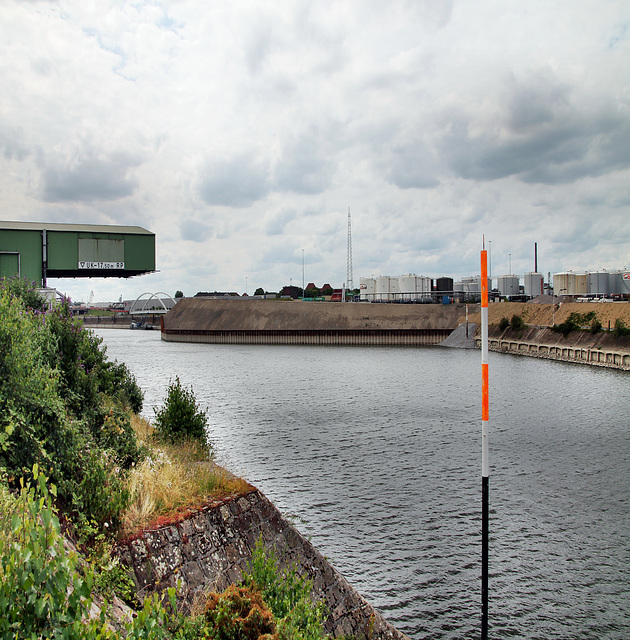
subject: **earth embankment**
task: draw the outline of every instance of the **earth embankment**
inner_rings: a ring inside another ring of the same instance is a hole
[[[458,326],[460,315],[466,312],[461,305],[384,304],[370,303],[333,303],[271,300],[237,300],[191,298],[180,301],[162,320],[162,339],[167,341],[229,343],[271,344],[356,345],[424,345],[439,344]]]
[[[552,326],[553,323],[558,324],[565,322],[572,313],[586,314],[590,312],[594,312],[604,328],[614,328],[616,319],[622,320],[626,325],[630,327],[630,303],[626,302],[614,303],[583,303],[567,302],[552,304],[505,302],[488,304],[488,321],[490,325],[499,324],[503,316],[510,320],[515,315],[520,315],[526,324],[537,326]],[[480,327],[480,319],[479,306],[475,305],[469,316],[469,321],[477,323]]]

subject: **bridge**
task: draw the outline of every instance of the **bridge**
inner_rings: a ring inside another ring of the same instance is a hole
[[[139,296],[133,303],[129,311],[129,315],[145,315],[149,314],[160,315],[166,314],[172,306],[176,305],[176,301],[168,294],[164,292],[159,292],[155,293],[145,292]],[[164,300],[159,296],[162,296],[172,302],[171,307],[167,307],[164,303]],[[152,300],[154,301],[153,306],[146,307]]]

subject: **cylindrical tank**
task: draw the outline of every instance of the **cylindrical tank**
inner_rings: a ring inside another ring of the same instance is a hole
[[[376,282],[374,278],[360,278],[360,300],[366,300],[371,301],[374,299],[375,287]]]
[[[568,272],[561,272],[553,274],[553,291],[555,296],[567,295],[569,288],[569,278],[572,274]]]
[[[587,293],[590,295],[604,296],[608,295],[610,291],[609,284],[609,273],[604,270],[598,270],[600,271],[587,272]]]
[[[375,299],[378,301],[388,301],[390,296],[390,276],[380,276],[376,278],[375,291]]]
[[[439,292],[449,292],[453,291],[453,278],[447,277],[441,277],[436,280],[436,290]]]
[[[587,295],[587,278],[586,273],[567,271],[554,274],[554,293],[556,296],[567,295]]]
[[[414,274],[410,274],[408,275],[400,276],[398,280],[399,280],[399,290],[401,294],[413,294],[417,292],[417,283],[418,277]]]
[[[575,290],[574,295],[588,295],[588,279],[586,273],[575,273]]]
[[[542,273],[534,272],[528,272],[524,274],[524,294],[534,298],[543,294],[543,286],[544,278]]]
[[[621,294],[630,295],[630,271],[617,270],[609,272],[609,294]]]
[[[515,275],[505,275],[498,277],[498,287],[500,295],[505,296],[517,295],[520,293],[519,284],[519,277]]]

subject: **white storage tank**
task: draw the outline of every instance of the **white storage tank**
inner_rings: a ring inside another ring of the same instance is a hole
[[[630,295],[630,271],[617,270],[609,272],[609,294],[621,294]]]
[[[398,280],[399,280],[399,290],[401,294],[415,294],[417,291],[417,276],[414,274],[410,274],[408,275],[400,276]]]
[[[385,302],[397,299],[399,292],[398,278],[393,278],[389,276],[380,276],[376,279],[375,292],[375,299],[378,301]]]
[[[575,273],[575,290],[574,295],[588,295],[588,280],[587,275],[584,271],[584,273]]]
[[[500,295],[505,296],[517,295],[520,293],[519,284],[519,277],[514,275],[503,275],[498,278],[498,287]]]
[[[542,273],[534,272],[528,272],[524,274],[524,294],[534,298],[543,294],[543,289],[544,277]]]
[[[418,276],[414,274],[409,274],[398,277],[398,289],[400,293],[400,298],[404,300],[414,300],[422,298],[424,294],[430,293],[431,289],[431,279],[423,276]]]
[[[360,278],[360,300],[365,301],[363,300],[372,301],[375,293],[375,286],[376,282],[374,278]]]
[[[597,270],[599,271],[587,272],[587,293],[590,295],[605,296],[610,293],[609,282],[609,273],[604,270]]]
[[[585,272],[579,272],[567,271],[554,274],[554,293],[556,296],[569,295],[587,295],[587,277]]]
[[[567,295],[569,288],[569,276],[572,275],[568,272],[561,272],[553,274],[553,291],[555,296]]]

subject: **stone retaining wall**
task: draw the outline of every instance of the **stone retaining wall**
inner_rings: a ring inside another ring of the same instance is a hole
[[[290,524],[261,492],[255,490],[244,496],[226,499],[203,508],[182,521],[152,530],[145,531],[135,539],[119,544],[118,551],[121,561],[132,569],[139,597],[176,585],[180,581],[180,596],[185,602],[192,603],[197,595],[210,591],[221,591],[231,584],[241,581],[244,572],[248,570],[256,542],[261,539],[266,549],[274,549],[282,570],[295,565],[298,572],[313,581],[313,597],[325,602],[330,613],[325,623],[326,631],[335,637],[348,634],[359,638],[401,640],[407,637],[394,628],[370,604],[366,602],[311,544]]]
[[[626,341],[616,343],[610,335],[604,334],[597,334],[593,335],[586,332],[574,332],[565,338],[549,329],[531,327],[522,333],[510,330],[501,333],[497,327],[490,327],[489,332],[489,350],[494,351],[596,366],[625,370],[630,370],[630,350]],[[481,347],[481,337],[477,334],[476,339],[477,346]]]

